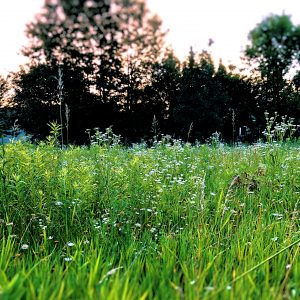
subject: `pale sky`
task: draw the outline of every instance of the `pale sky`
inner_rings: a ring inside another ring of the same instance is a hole
[[[212,38],[215,42],[210,49],[215,62],[222,58],[224,65],[231,63],[238,65],[241,50],[247,45],[247,37],[250,30],[265,17],[272,13],[280,14],[284,11],[287,14],[292,16],[292,21],[296,24],[300,24],[300,0],[250,0],[252,1],[235,0],[146,0],[150,9],[161,17],[163,21],[164,29],[169,29],[169,33],[167,39],[167,43],[172,45],[176,55],[181,59],[188,55],[190,45],[198,52],[207,47],[209,38]],[[0,74],[6,74],[10,71],[17,70],[18,66],[26,60],[19,54],[20,47],[28,42],[24,34],[25,24],[31,20],[43,4],[44,0],[0,0],[0,37],[1,41],[0,52]]]

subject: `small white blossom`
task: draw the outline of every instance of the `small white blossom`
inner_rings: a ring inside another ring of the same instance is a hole
[[[68,242],[67,245],[69,247],[71,247],[75,245],[73,242]]]
[[[73,261],[71,260],[73,259],[69,257],[65,257],[64,260],[64,261],[69,262]]]
[[[22,250],[27,250],[29,247],[29,245],[27,244],[22,244],[21,247]]]
[[[116,267],[118,268],[111,269],[111,270],[107,272],[106,276],[110,276],[116,273],[119,269],[123,269],[123,267]]]

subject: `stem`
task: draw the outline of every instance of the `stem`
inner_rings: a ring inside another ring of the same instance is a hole
[[[299,243],[300,243],[300,239],[299,239],[287,246],[282,249],[274,254],[270,256],[253,267],[238,276],[230,282],[225,286],[224,286],[218,290],[213,294],[214,296],[225,290],[228,285],[232,285],[233,284],[250,273],[254,271],[266,263],[280,254],[290,248]]]

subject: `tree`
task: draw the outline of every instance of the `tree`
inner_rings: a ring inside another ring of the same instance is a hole
[[[37,64],[45,62],[53,66],[58,64],[62,64],[70,66],[74,65],[81,68],[89,80],[90,86],[97,90],[102,101],[107,102],[110,96],[118,86],[118,77],[120,77],[121,62],[117,54],[118,48],[117,35],[119,31],[116,19],[111,11],[111,1],[82,0],[82,1],[70,0],[72,1],[47,0],[42,13],[37,16],[36,19],[27,26],[27,33],[30,43],[23,51],[24,55],[28,56],[31,60]]]
[[[5,96],[7,93],[9,89],[7,80],[3,77],[0,74],[0,107],[4,105],[6,101],[6,97]]]
[[[161,27],[162,22],[157,16],[152,14],[148,9],[144,0],[115,0],[115,13],[118,17],[120,31],[118,40],[120,47],[118,54],[122,62],[122,76],[120,77],[118,100],[120,115],[117,122],[117,127],[120,128],[120,133],[131,140],[137,140],[146,135],[149,127],[153,118],[152,112],[157,111],[158,107],[154,98],[150,99],[151,92],[152,79],[156,64],[161,60],[164,46],[163,40],[165,33],[162,32]]]
[[[5,128],[6,130],[9,122],[7,114],[9,108],[6,107],[8,103],[7,94],[7,93],[9,89],[8,83],[6,79],[0,75],[0,139]]]
[[[257,111],[257,105],[253,91],[252,81],[246,77],[234,72],[235,68],[232,64],[229,67],[229,72],[225,67],[220,60],[219,67],[214,77],[214,81],[216,85],[216,90],[218,90],[221,97],[219,98],[220,102],[220,114],[219,121],[222,125],[221,129],[222,135],[225,140],[233,142],[237,140],[239,128],[242,127],[251,129],[251,136],[246,137],[249,141],[253,139],[256,134],[257,118],[258,120]]]
[[[153,72],[151,75],[151,83],[144,88],[144,100],[142,104],[144,108],[144,119],[145,126],[151,130],[152,122],[155,115],[155,119],[159,126],[161,132],[172,134],[174,129],[173,126],[174,122],[173,117],[173,109],[175,105],[180,87],[180,76],[181,78],[180,61],[175,56],[172,50],[167,50],[162,60],[153,65]]]
[[[197,56],[191,48],[187,61],[183,64],[182,74],[180,82],[180,89],[174,110],[173,117],[175,121],[175,126],[178,133],[182,138],[186,137],[191,128],[193,128],[193,133],[192,137],[202,141],[209,137],[214,131],[221,131],[223,122],[223,116],[226,108],[228,97],[224,88],[215,78],[215,70],[214,63],[210,55],[207,51],[203,51]]]
[[[15,93],[14,100],[17,104],[16,108],[19,122],[23,129],[37,138],[45,138],[49,132],[48,122],[56,121],[64,127],[64,135],[66,136],[66,131],[68,131],[70,141],[82,142],[84,139],[84,132],[86,128],[90,128],[91,124],[89,119],[88,112],[93,110],[94,97],[89,91],[88,86],[85,82],[85,77],[80,68],[64,66],[52,66],[48,64],[40,64],[35,66],[31,66],[28,70],[22,69],[12,77],[13,84],[15,88]],[[59,78],[58,68],[61,68],[61,72],[62,78]],[[63,114],[60,114],[62,108]]]
[[[284,102],[285,96],[284,89],[287,83],[285,76],[290,72],[296,59],[299,59],[300,27],[293,24],[289,16],[283,14],[282,16],[272,15],[266,18],[249,33],[250,45],[246,47],[245,55],[250,64],[255,65],[254,71],[259,72],[261,81],[260,88],[262,92],[261,96],[264,98],[265,105],[267,109],[276,110],[280,102]]]
[[[84,103],[68,97],[68,106],[73,108],[70,115],[84,105],[87,112],[92,109],[101,109],[105,106],[104,112],[115,116],[111,120],[111,124],[123,129],[125,125],[131,127],[127,132],[133,131],[133,127],[142,128],[134,120],[141,111],[140,107],[145,98],[146,86],[151,84],[152,66],[157,62],[163,47],[162,40],[163,35],[160,30],[161,22],[156,16],[152,16],[146,8],[145,1],[137,0],[114,0],[110,1],[88,0],[46,0],[43,10],[27,28],[27,34],[30,42],[28,46],[23,48],[23,53],[31,59],[30,65],[16,75],[15,85],[20,85],[15,102],[29,109],[29,105],[23,105],[27,98],[24,84],[37,76],[43,78],[41,72],[45,72],[44,77],[48,78],[54,75],[58,68],[64,69],[64,89],[66,94],[71,94],[67,89],[76,74],[71,72],[76,70],[77,74],[78,86],[82,87],[82,92],[77,88],[77,98],[89,99],[92,94],[93,101],[89,100]],[[46,93],[42,95],[46,90],[39,87],[40,103],[47,103],[56,111],[56,102],[49,99]],[[101,122],[94,110],[92,112],[93,121],[98,120],[99,125],[108,122]],[[77,122],[81,124],[82,115],[79,114]],[[52,83],[46,79],[47,84],[53,88]],[[106,110],[110,107],[112,109],[111,114]],[[31,129],[40,128],[37,126],[31,126]],[[37,109],[42,106],[31,106]],[[90,94],[87,98],[86,92]],[[98,115],[103,115],[100,111]],[[115,115],[117,111],[119,116]],[[78,105],[78,109],[74,108]]]

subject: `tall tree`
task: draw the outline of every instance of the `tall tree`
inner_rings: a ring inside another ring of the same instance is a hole
[[[246,49],[245,53],[246,57],[251,64],[255,66],[254,71],[259,71],[261,81],[260,89],[263,91],[262,96],[267,108],[272,109],[279,105],[286,97],[284,89],[287,83],[285,77],[293,67],[295,60],[299,58],[300,32],[300,26],[293,25],[290,16],[284,15],[272,15],[266,18],[253,29],[249,35],[250,44]]]
[[[8,89],[9,91],[8,83],[6,79],[0,75],[0,136],[1,138],[2,134],[7,127],[9,122],[8,123],[8,118],[7,114],[8,108],[6,107],[8,103],[7,95]]]
[[[111,1],[81,0],[83,1],[71,0],[46,0],[45,5],[41,14],[37,16],[35,20],[28,25],[27,34],[30,41],[29,46],[23,49],[23,53],[33,61],[39,63],[46,62],[52,65],[61,64],[72,66],[81,67],[91,81],[90,84],[97,90],[103,101],[108,101],[109,95],[111,91],[117,88],[117,78],[120,74],[121,63],[116,54],[118,47],[117,37],[116,36],[119,31],[116,19],[111,11]]]
[[[143,97],[143,88],[151,83],[151,78],[155,64],[162,59],[162,51],[164,44],[164,38],[165,34],[161,28],[162,22],[158,16],[151,13],[146,4],[145,0],[116,0],[117,7],[116,12],[120,20],[121,37],[120,35],[122,58],[123,56],[123,69],[125,76],[123,83],[125,100],[125,109],[132,110],[134,104],[138,103]]]
[[[207,51],[203,51],[197,56],[191,48],[187,61],[183,64],[182,74],[180,82],[180,90],[174,111],[174,117],[177,130],[182,137],[186,137],[191,128],[193,128],[193,137],[199,140],[203,140],[217,130],[220,130],[220,109],[222,112],[222,105],[225,103],[223,91],[214,81],[215,71],[214,63],[210,55]]]
[[[6,101],[6,99],[5,94],[6,96],[8,89],[9,91],[8,83],[6,79],[0,75],[0,107],[4,105]]]
[[[158,16],[151,13],[147,7],[145,0],[115,0],[116,7],[115,12],[119,19],[120,31],[119,41],[121,47],[120,52],[122,59],[122,65],[123,75],[121,85],[122,95],[119,103],[121,114],[119,121],[119,128],[128,129],[121,133],[132,139],[136,139],[146,134],[147,128],[151,128],[151,121],[153,118],[153,113],[158,110],[157,102],[150,86],[152,85],[154,70],[159,62],[163,57],[164,39],[165,34],[161,28],[162,23]]]
[[[43,70],[46,78],[53,76],[52,70],[59,68],[67,70],[63,77],[65,94],[72,94],[66,89],[72,86],[67,82],[72,82],[75,73],[78,73],[77,79],[81,78],[79,86],[83,86],[83,95],[87,91],[91,92],[100,105],[95,106],[101,108],[105,104],[107,109],[110,105],[113,112],[119,111],[122,115],[111,120],[111,124],[116,123],[119,128],[124,128],[125,118],[135,120],[136,114],[141,112],[140,107],[145,95],[145,87],[151,83],[152,66],[157,62],[163,47],[162,41],[163,35],[160,29],[161,22],[157,17],[150,14],[146,7],[145,1],[139,0],[79,0],[46,0],[44,8],[34,21],[27,26],[27,34],[30,42],[28,46],[23,49],[23,53],[31,59],[31,65],[16,77],[15,84],[20,84],[18,95],[15,99],[21,103],[22,91],[24,91],[24,86],[21,81],[25,79],[27,73],[31,79]],[[38,99],[43,104],[49,100],[55,111],[55,101],[50,101],[46,94]],[[94,102],[90,100],[85,105],[95,108]],[[134,123],[126,122],[130,127],[140,127]],[[92,99],[84,96],[80,99]],[[71,98],[67,104],[71,106]],[[79,98],[81,92],[77,90]],[[74,106],[78,104],[74,99]],[[93,117],[99,119],[93,113]]]

